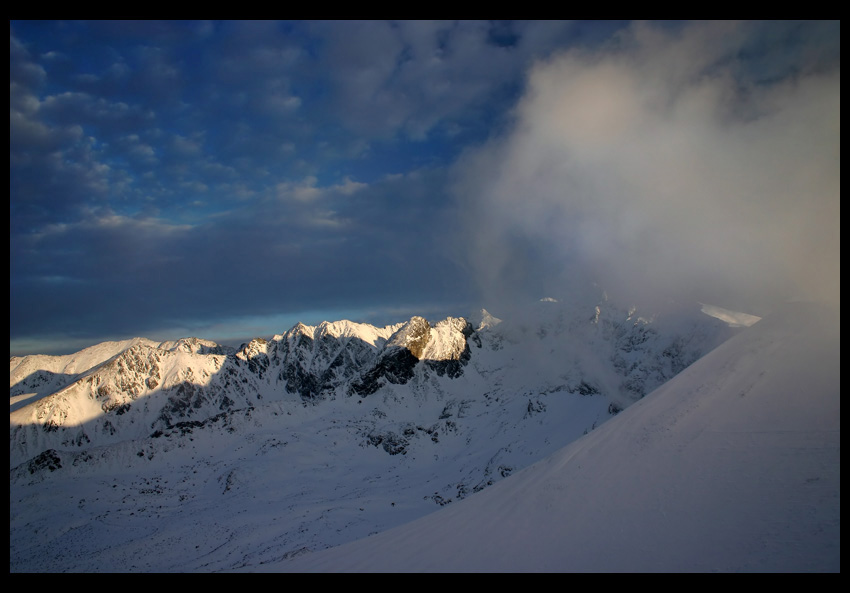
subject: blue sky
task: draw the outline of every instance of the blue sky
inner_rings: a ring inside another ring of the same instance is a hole
[[[432,319],[568,291],[577,284],[593,281],[612,293],[650,304],[695,299],[754,311],[778,298],[839,294],[840,26],[838,22],[722,23],[524,22],[95,22],[10,22],[10,354],[70,352],[103,340],[142,336],[161,340],[193,335],[225,342],[283,332],[295,323],[345,318],[383,324],[421,314]]]

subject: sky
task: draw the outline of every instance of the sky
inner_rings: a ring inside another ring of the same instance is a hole
[[[840,298],[840,22],[587,22],[583,21],[337,22],[95,22],[11,21],[10,26],[10,355],[68,353],[101,341],[143,336],[159,341],[193,335],[226,343],[283,332],[297,322],[345,319],[385,325],[419,314],[434,320],[484,307],[499,315],[530,298],[562,295],[587,284],[651,309],[695,300],[759,316],[783,300]]]

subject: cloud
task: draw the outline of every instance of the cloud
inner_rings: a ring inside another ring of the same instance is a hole
[[[180,337],[163,331],[212,326],[218,319],[290,315],[327,310],[399,307],[413,303],[423,305],[446,298],[463,300],[462,281],[442,245],[450,228],[443,219],[448,200],[444,195],[444,171],[420,171],[367,184],[347,178],[338,184],[322,185],[313,177],[283,188],[272,188],[233,202],[229,211],[199,218],[198,224],[177,224],[166,219],[140,215],[130,216],[101,210],[92,211],[77,221],[43,225],[40,231],[18,235],[12,244],[10,339],[16,343],[29,336],[64,334],[71,337],[152,335],[162,339]],[[281,332],[287,327],[268,327],[266,333]]]
[[[469,263],[482,291],[489,295],[541,290],[567,290],[570,285],[590,281],[623,298],[658,308],[671,301],[702,301],[754,311],[787,298],[837,298],[839,294],[840,104],[840,70],[808,61],[812,52],[800,52],[795,62],[782,53],[782,76],[762,83],[753,76],[766,69],[746,62],[744,49],[765,42],[758,25],[731,23],[697,23],[674,29],[637,23],[597,50],[574,49],[537,63],[530,73],[511,131],[466,154],[456,169],[455,189],[467,224]]]
[[[10,82],[16,83],[29,87],[41,86],[46,78],[46,74],[45,69],[34,61],[29,51],[21,41],[19,40],[10,32]]]
[[[576,28],[573,23],[558,21],[547,25],[480,21],[369,21],[365,22],[323,22],[310,25],[311,34],[323,40],[319,61],[328,70],[335,93],[334,109],[344,126],[359,135],[386,140],[397,136],[423,142],[436,130],[447,131],[458,127],[471,128],[489,125],[494,114],[513,99],[511,92],[523,70],[535,56],[546,55]]]
[[[727,23],[694,25],[548,22],[182,22],[134,23],[26,21],[10,23],[10,274],[13,336],[62,327],[69,332],[149,335],[148,329],[219,319],[345,306],[385,310],[419,304],[468,301],[468,279],[476,279],[488,307],[494,294],[527,293],[538,299],[570,286],[577,274],[629,295],[672,298],[690,289],[700,301],[734,309],[734,301],[760,302],[768,295],[837,281],[838,205],[840,30],[830,23]],[[490,134],[490,142],[466,151],[449,177],[446,170],[471,141],[480,142]],[[555,47],[574,48],[552,56]]]

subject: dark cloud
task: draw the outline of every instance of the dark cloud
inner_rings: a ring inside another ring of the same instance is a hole
[[[10,321],[12,338],[28,333],[72,332],[68,324],[57,324],[53,313],[75,322],[76,334],[96,336],[106,328],[119,334],[135,334],[170,323],[175,327],[241,315],[260,316],[325,308],[394,306],[399,302],[420,302],[442,298],[462,280],[438,241],[447,230],[443,220],[446,201],[435,199],[443,190],[442,172],[412,173],[416,185],[400,176],[369,187],[349,181],[336,186],[316,187],[313,180],[284,187],[196,226],[170,224],[161,220],[107,215],[75,224],[57,225],[19,243],[13,251],[19,282],[12,285],[10,309],[17,312]],[[96,309],[85,301],[97,294]],[[452,298],[463,298],[463,290],[453,290]]]

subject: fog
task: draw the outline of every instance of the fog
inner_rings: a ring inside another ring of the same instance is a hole
[[[675,29],[637,23],[596,51],[572,49],[533,66],[510,128],[465,154],[456,167],[454,190],[460,199],[469,269],[485,299],[509,302],[534,296],[558,296],[590,283],[631,304],[657,309],[676,303],[704,302],[761,315],[780,302],[799,299],[838,300],[840,293],[840,63],[811,48],[811,38],[777,43],[754,24],[698,23]]]

